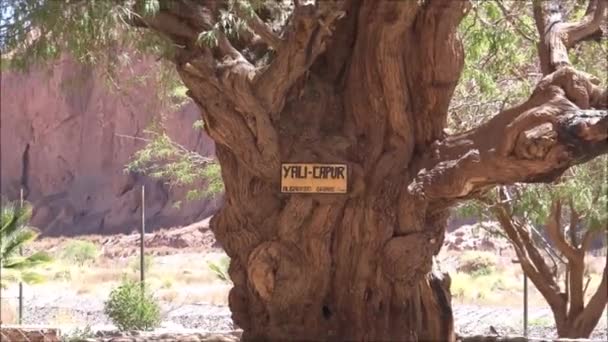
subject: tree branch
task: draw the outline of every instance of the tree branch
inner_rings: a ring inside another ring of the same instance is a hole
[[[544,78],[539,84],[529,100],[523,104],[500,113],[484,124],[470,131],[435,142],[429,154],[414,161],[414,170],[418,173],[411,186],[420,188],[426,197],[432,200],[453,200],[466,198],[497,184],[511,184],[517,182],[548,182],[553,180],[569,167],[586,161],[602,154],[608,153],[608,111],[580,110],[592,106],[605,106],[606,99],[596,93],[595,85],[583,74],[571,68],[563,68]]]
[[[580,256],[576,249],[567,242],[564,236],[561,231],[561,215],[562,211],[561,202],[559,199],[555,199],[552,203],[551,207],[551,211],[545,225],[549,237],[559,251],[565,255],[569,263],[577,262]]]
[[[578,232],[580,220],[580,216],[576,209],[574,205],[573,199],[571,196],[569,199],[570,217],[569,232],[570,240],[570,244],[575,248],[579,248]]]
[[[601,230],[592,229],[588,229],[585,233],[583,237],[580,249],[583,253],[586,253],[590,248],[592,242],[594,238],[598,235]]]
[[[269,26],[260,19],[253,9],[243,7],[248,6],[238,1],[235,7],[238,16],[245,20],[247,24],[255,34],[256,34],[271,48],[276,50],[282,42],[281,38],[272,31]]]
[[[554,0],[540,1],[542,0],[535,0],[534,5],[534,17],[540,38],[538,45],[541,68],[545,75],[565,66],[571,65],[568,55],[568,49],[572,48],[579,42],[587,39],[596,34],[606,17],[606,10],[608,6],[608,1],[604,0],[599,0],[590,4],[596,3],[594,10],[588,9],[589,14],[580,22],[576,23],[563,23],[561,9],[558,2]]]
[[[608,269],[606,266],[604,269],[602,280],[593,296],[592,296],[584,310],[579,314],[574,323],[575,327],[579,328],[581,335],[589,336],[597,324],[608,301]]]
[[[331,36],[332,26],[344,13],[335,5],[320,13],[315,5],[310,4],[296,6],[290,23],[290,27],[285,38],[278,44],[277,55],[267,69],[257,75],[253,82],[256,93],[270,114],[271,118],[276,119],[285,102],[288,92],[294,83],[307,71],[318,55],[324,51],[327,39]]]
[[[606,19],[607,16],[608,0],[600,0],[594,1],[592,0],[588,9],[588,14],[579,22],[566,25],[565,28],[567,36],[566,41],[566,47],[571,48],[579,42],[587,39],[592,36],[596,35],[599,30],[601,34],[601,25]]]
[[[551,307],[554,312],[565,313],[566,307],[566,302],[560,295],[559,287],[544,261],[538,252],[531,254],[528,253],[535,250],[535,247],[526,233],[518,223],[514,222],[506,209],[504,205],[497,205],[491,209],[501,226],[507,234],[516,252],[522,268],[524,272],[532,281]],[[529,241],[525,242],[526,238]]]
[[[278,134],[262,101],[257,98],[251,82],[256,72],[254,67],[232,44],[224,32],[217,28],[215,17],[221,4],[213,1],[196,2],[188,0],[181,0],[163,4],[158,12],[147,16],[140,16],[140,24],[165,35],[179,46],[174,61],[182,79],[189,90],[188,94],[202,108],[206,131],[217,143],[225,145],[253,174],[263,179],[276,181],[276,171],[280,166]],[[215,44],[207,45],[200,41],[200,34],[213,29]],[[214,99],[204,104],[203,99]]]
[[[509,12],[509,11],[505,6],[502,0],[495,0],[495,1],[501,10],[504,16],[511,25],[522,37],[530,42],[534,43],[535,39],[522,30],[520,26],[527,26],[522,20],[518,20],[518,22],[515,22],[514,17],[517,18],[517,16]]]

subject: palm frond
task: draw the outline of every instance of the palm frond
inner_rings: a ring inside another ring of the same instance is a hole
[[[7,288],[10,283],[14,283],[18,282],[21,278],[20,273],[21,275],[21,272],[8,269],[2,268],[2,277],[0,277],[0,288],[5,289]]]
[[[22,227],[25,226],[31,217],[32,213],[32,207],[29,203],[24,203],[24,205],[19,207],[13,204],[3,205],[1,212],[0,218],[1,222],[0,227],[0,234],[2,234],[2,238],[9,238],[17,231]]]
[[[23,228],[13,232],[11,236],[2,236],[2,240],[0,244],[0,258],[6,259],[9,258],[18,251],[19,248],[32,241],[38,236],[38,233],[31,229],[27,228]]]
[[[24,283],[29,284],[37,284],[44,283],[47,279],[44,275],[31,271],[27,271],[29,272],[22,272],[21,275],[21,279]]]
[[[43,252],[38,252],[27,257],[18,256],[14,256],[10,258],[7,258],[2,267],[8,269],[22,270],[33,267],[42,265],[51,262],[52,260],[51,256]]]

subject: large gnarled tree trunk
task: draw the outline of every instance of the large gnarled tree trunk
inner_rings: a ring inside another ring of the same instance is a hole
[[[547,75],[526,103],[496,115],[494,119],[472,131],[452,137],[444,133],[449,103],[463,66],[463,48],[455,30],[470,6],[469,1],[447,0],[401,1],[358,0],[346,1],[297,1],[282,35],[275,34],[258,15],[236,7],[249,26],[237,40],[216,30],[217,46],[204,46],[196,41],[200,32],[212,29],[221,1],[179,1],[162,2],[160,12],[134,22],[165,34],[180,47],[174,61],[190,95],[202,110],[206,131],[215,140],[226,189],[225,204],[212,221],[213,232],[232,260],[229,271],[235,286],[228,297],[234,320],[244,331],[244,339],[294,340],[447,341],[454,339],[448,276],[432,271],[433,259],[443,243],[448,211],[453,204],[500,183],[551,180],[572,165],[607,151],[607,113],[583,110],[606,107],[606,91],[598,89],[588,77],[567,66]],[[349,192],[345,195],[281,194],[279,184],[281,162],[348,163]],[[269,63],[256,67],[260,44],[274,51]],[[538,139],[527,139],[520,133],[541,126],[546,127]]]

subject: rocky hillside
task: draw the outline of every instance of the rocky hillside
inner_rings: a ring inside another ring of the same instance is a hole
[[[3,72],[1,86],[1,153],[0,194],[11,199],[19,199],[19,188],[24,187],[26,199],[34,204],[35,210],[32,223],[43,231],[45,235],[106,234],[132,231],[141,219],[141,185],[146,184],[146,220],[148,229],[164,226],[185,225],[214,213],[220,199],[185,203],[178,210],[172,205],[184,195],[184,189],[170,189],[159,182],[137,174],[125,174],[124,166],[135,151],[143,146],[144,142],[121,135],[143,137],[143,131],[158,113],[168,114],[167,127],[168,133],[183,145],[205,155],[211,155],[214,150],[213,143],[204,133],[192,129],[192,125],[199,117],[198,109],[192,104],[186,105],[177,111],[168,112],[157,98],[153,78],[118,91],[103,76],[104,69],[81,65],[65,57],[47,69],[33,70],[27,73]],[[132,63],[133,74],[116,78],[116,84],[126,84],[133,76],[154,73],[154,61],[139,60]]]

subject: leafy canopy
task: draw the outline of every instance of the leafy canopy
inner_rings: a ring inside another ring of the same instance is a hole
[[[117,52],[121,50],[136,49],[146,53],[163,56],[167,56],[171,50],[168,42],[146,30],[132,30],[129,24],[137,14],[132,10],[132,1],[92,0],[67,0],[63,1],[47,0],[14,0],[0,2],[0,47],[3,57],[3,64],[13,67],[24,69],[30,66],[54,60],[67,53],[80,62],[89,63],[106,62],[110,65],[117,62]],[[158,0],[146,0],[143,7],[149,11],[158,10]]]
[[[130,24],[139,17],[155,13],[171,3],[157,0],[127,1],[109,0],[15,0],[0,2],[0,44],[3,66],[23,69],[35,64],[46,63],[67,54],[84,63],[105,63],[110,71],[127,66],[135,51],[144,55],[171,57],[175,46],[151,31],[134,29]],[[463,40],[466,58],[464,70],[450,106],[449,127],[453,132],[467,130],[490,117],[505,107],[520,103],[528,96],[541,75],[537,61],[536,43],[539,37],[533,22],[531,1],[507,0],[472,0],[473,8],[458,27]],[[184,150],[161,130],[152,130],[148,144],[136,154],[127,169],[167,180],[171,185],[193,187],[202,180],[208,180],[206,189],[189,191],[188,197],[192,199],[210,195],[222,191],[219,165],[215,162],[209,162],[194,152]],[[200,44],[217,45],[217,33],[221,31],[231,37],[240,35],[245,26],[242,18],[234,14],[239,9],[250,15],[259,14],[262,7],[269,13],[265,21],[277,33],[284,24],[292,9],[291,1],[228,0],[225,7],[220,10],[216,24],[209,30],[199,33]],[[608,39],[600,42],[585,42],[570,51],[570,59],[575,67],[595,75],[604,82],[608,79],[608,61],[604,58],[608,53]],[[567,174],[574,178],[560,185],[554,190],[574,189],[571,193],[591,213],[588,220],[602,220],[598,213],[604,207],[600,199],[589,208],[592,190],[599,180],[593,177],[595,183],[574,181],[596,173],[596,162],[578,167]],[[550,188],[540,185],[521,192],[525,215],[535,222],[546,210],[547,206],[545,195]],[[165,97],[184,100],[186,91],[172,68],[161,63],[159,83],[167,85],[160,93]],[[569,1],[563,3],[567,21],[579,20],[585,13],[585,2]],[[542,210],[535,215],[532,207]]]
[[[506,0],[474,0],[471,12],[464,18],[459,27],[459,32],[462,38],[465,51],[465,66],[451,103],[448,127],[455,132],[465,131],[488,119],[503,109],[524,102],[542,76],[538,62],[536,45],[539,39],[533,18],[532,1]],[[608,53],[608,40],[585,42],[570,51],[570,60],[577,69],[596,75],[605,85],[608,78],[608,61],[605,57]],[[563,2],[568,20],[580,20],[586,11],[585,2]]]
[[[451,103],[448,127],[455,132],[465,131],[488,119],[504,108],[523,102],[529,95],[533,87],[542,76],[537,60],[537,47],[538,35],[533,19],[531,1],[500,0],[474,0],[472,10],[459,27],[465,50],[465,67]],[[597,228],[607,222],[608,191],[606,166],[608,159],[602,157],[569,169],[555,184],[518,184],[507,187],[512,195],[513,214],[539,226],[543,224],[549,213],[552,198],[572,199],[576,209],[585,215],[584,219],[588,227]],[[570,59],[576,68],[598,76],[605,86],[608,79],[608,39],[598,42],[592,41],[581,44],[570,51]],[[485,205],[479,202],[466,202],[456,209],[456,215],[469,217],[474,216],[490,218],[490,214]],[[582,18],[586,9],[583,2],[565,2],[565,12],[571,21]],[[488,196],[494,199],[498,196],[492,191]]]
[[[557,182],[550,184],[516,184],[505,188],[511,197],[509,200],[513,215],[522,219],[538,227],[542,227],[549,216],[553,199],[560,199],[572,203],[576,212],[581,215],[582,223],[589,229],[606,229],[608,224],[608,180],[608,157],[602,156],[587,163],[570,168]],[[489,219],[493,216],[484,202],[470,201],[462,204],[456,208],[456,215],[463,217],[475,216],[485,219]],[[494,201],[498,198],[497,189],[488,193],[486,197]],[[569,214],[563,220],[568,221]]]
[[[126,171],[143,173],[157,179],[165,180],[170,186],[190,189],[186,194],[186,200],[196,200],[202,198],[211,197],[224,191],[224,187],[221,177],[221,168],[215,159],[205,157],[196,152],[190,150],[172,140],[166,133],[161,131],[147,130],[148,135],[152,138],[147,139],[146,146],[135,153],[131,161],[126,167]],[[200,122],[196,121],[195,126],[200,126]]]

